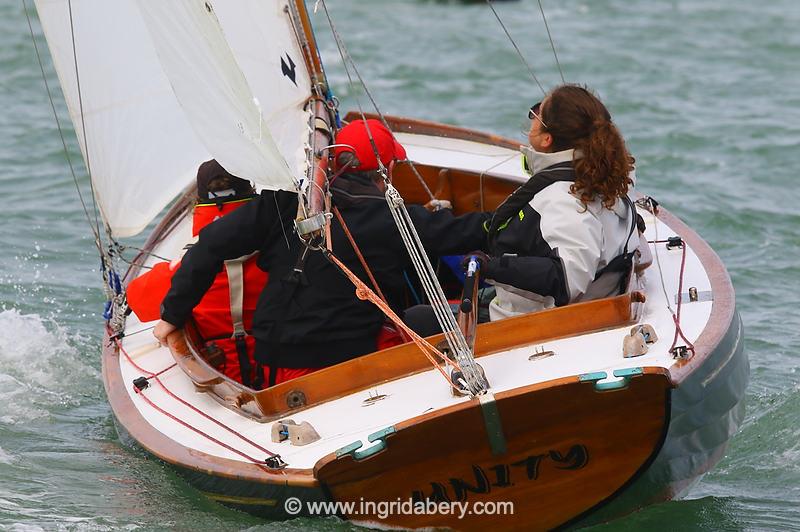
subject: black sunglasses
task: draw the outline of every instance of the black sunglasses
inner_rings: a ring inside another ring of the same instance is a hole
[[[528,117],[531,121],[535,118],[539,120],[546,129],[548,127],[542,119],[541,114],[541,107],[542,103],[541,101],[531,106],[528,112]]]

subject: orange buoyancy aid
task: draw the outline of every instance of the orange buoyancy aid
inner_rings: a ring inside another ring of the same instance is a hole
[[[256,254],[228,261],[198,305],[194,308],[193,315],[199,331],[205,340],[214,343],[225,354],[223,367],[219,368],[227,376],[250,387],[259,387],[263,382],[263,373],[254,358],[255,340],[250,334],[256,305],[261,292],[267,281],[268,274],[257,267]],[[126,291],[129,306],[142,322],[159,319],[161,302],[170,288],[172,276],[180,263],[157,262],[151,270],[131,281],[128,285]],[[201,203],[196,206],[193,213],[192,236],[197,236],[201,229],[215,220],[232,212],[247,202],[249,198],[221,203]],[[240,323],[239,338],[235,338],[234,326]],[[238,293],[232,299],[231,278]],[[238,301],[237,308],[232,308],[232,301]],[[246,370],[243,379],[242,368]],[[235,324],[234,316],[238,317]]]
[[[257,254],[226,261],[223,270],[219,273],[199,304],[193,309],[193,316],[200,333],[206,341],[215,343],[224,353],[225,361],[222,370],[225,375],[252,388],[260,388],[263,383],[263,371],[254,358],[255,340],[250,334],[257,301],[267,281],[268,275],[256,265]],[[215,220],[232,212],[249,200],[249,198],[222,203],[200,203],[196,205],[193,214],[193,235],[197,235],[202,228]]]
[[[220,201],[212,203],[198,203],[194,208],[193,214],[192,235],[196,237],[203,228],[217,219],[229,214],[253,198],[243,198],[224,202]]]

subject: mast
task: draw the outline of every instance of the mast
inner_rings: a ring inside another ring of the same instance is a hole
[[[327,146],[333,144],[336,124],[336,110],[330,92],[311,23],[304,0],[290,0],[288,6],[292,22],[312,83],[312,92],[308,104],[311,108],[309,148],[307,155],[308,160],[307,193],[301,191],[301,208],[304,212],[298,214],[297,227],[299,235],[306,240],[324,235],[324,228],[328,221],[326,197],[328,193],[327,169],[330,155]]]

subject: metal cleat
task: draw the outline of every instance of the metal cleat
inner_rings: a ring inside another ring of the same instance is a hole
[[[652,325],[648,324],[641,324],[633,327],[630,332],[631,336],[637,332],[640,332],[643,336],[646,343],[648,344],[652,344],[658,341],[658,337]]]
[[[320,439],[320,436],[309,422],[305,421],[298,425],[292,420],[288,419],[286,420],[280,420],[274,423],[271,428],[271,438],[272,442],[279,443],[288,440],[292,445],[303,446],[316,441]]]

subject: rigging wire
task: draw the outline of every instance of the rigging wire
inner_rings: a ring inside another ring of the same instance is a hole
[[[545,96],[547,92],[542,85],[528,62],[525,58],[520,49],[514,40],[494,7],[492,0],[485,0],[508,38],[515,49],[518,56],[527,69],[531,76],[542,92]]]
[[[50,104],[62,144],[64,152],[82,208],[93,235],[95,244],[101,261],[101,270],[103,290],[107,299],[106,305],[103,316],[114,329],[118,332],[123,329],[127,308],[127,303],[120,279],[114,268],[113,261],[114,246],[118,246],[111,233],[110,227],[104,222],[104,227],[109,243],[109,249],[105,251],[100,232],[100,225],[97,202],[92,179],[92,175],[88,153],[88,144],[85,124],[76,50],[71,0],[68,1],[69,14],[72,48],[78,92],[84,148],[94,213],[94,223],[88,208],[80,187],[72,160],[70,156],[61,122],[59,118],[35,37],[27,4],[27,0],[23,0],[23,5],[31,37]]]
[[[27,3],[27,0],[23,0],[23,5],[32,41],[52,111],[54,116],[64,152],[77,193],[87,221],[94,235],[95,243],[101,258],[105,256],[99,232],[99,224],[95,218],[95,223],[93,223],[81,190],[72,160],[70,156],[64,133],[55,105],[52,93],[46,74],[40,52],[37,45]],[[92,192],[93,200],[94,202],[94,195]]]
[[[387,186],[386,198],[397,227],[422,283],[440,326],[457,361],[468,391],[473,396],[482,392],[489,386],[476,363],[462,331],[458,327],[442,290],[408,212],[401,197],[389,180],[389,175],[382,163],[369,127],[366,123],[366,118],[360,99],[356,95],[356,102],[376,158],[379,170]],[[348,64],[349,63],[382,122],[387,128],[391,130],[346,47],[332,20],[325,0],[319,0],[325,13],[344,66],[351,87],[356,89]],[[419,174],[415,172],[432,199],[436,199]],[[373,301],[382,311],[387,312],[378,302]]]
[[[545,14],[542,4],[542,0],[538,0],[538,4],[541,14],[547,33],[550,44],[555,60],[557,66],[561,77],[562,83],[566,84],[565,77],[560,63],[558,57],[555,46]]]
[[[334,23],[329,13],[325,0],[317,0],[322,6],[338,49],[351,88],[356,88],[348,66],[348,61],[381,122],[390,130],[392,129],[383,114],[360,73],[355,62],[349,52],[336,28]],[[414,174],[431,200],[436,199],[434,195],[412,161],[409,160],[408,163]],[[367,132],[378,162],[379,166],[383,166],[378,156],[377,149],[369,127],[365,124]],[[362,119],[366,122],[366,115],[364,111],[359,98],[355,95],[356,103]]]
[[[99,234],[99,226],[98,211],[92,176],[91,161],[89,153],[89,146],[85,123],[85,116],[83,106],[82,94],[77,54],[74,26],[72,4],[72,0],[68,0],[69,19],[73,59],[75,67],[75,72],[79,107],[84,148],[86,156],[86,164],[90,187],[95,218],[95,225]],[[109,239],[113,241],[110,230],[106,224],[106,229]]]

